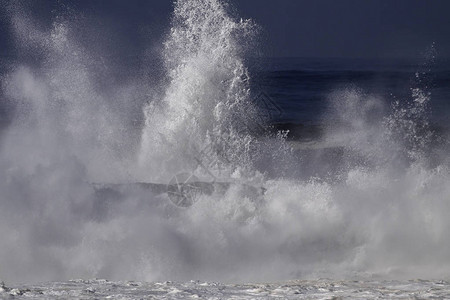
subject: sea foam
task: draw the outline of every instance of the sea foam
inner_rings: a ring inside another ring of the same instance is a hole
[[[0,277],[7,282],[29,282],[92,278],[151,281],[196,279],[227,282],[278,281],[295,278],[384,276],[389,277],[447,277],[449,273],[450,222],[448,215],[450,195],[447,136],[437,136],[427,123],[428,105],[432,98],[421,84],[412,87],[410,99],[386,105],[389,101],[354,87],[338,90],[328,96],[329,108],[322,121],[328,126],[323,138],[312,145],[301,145],[286,140],[286,133],[271,134],[267,120],[252,96],[258,92],[250,90],[251,75],[246,66],[246,59],[255,45],[255,37],[260,29],[251,21],[233,17],[228,4],[218,0],[179,0],[174,3],[172,22],[161,53],[164,77],[154,86],[138,76],[120,84],[98,84],[99,80],[110,75],[102,57],[108,55],[79,41],[80,16],[67,15],[55,17],[51,29],[39,27],[20,6],[10,7],[9,18],[18,53],[38,53],[39,64],[31,64],[20,57],[2,78],[2,101],[14,107],[12,121],[2,133],[0,148]],[[137,182],[167,183],[180,172],[189,172],[205,182],[224,181],[263,188],[264,193],[255,198],[247,194],[242,185],[233,184],[223,193],[202,194],[190,208],[175,207],[166,194],[156,195],[131,185],[117,193],[99,194],[93,183],[125,184]],[[80,27],[88,34],[92,28]]]

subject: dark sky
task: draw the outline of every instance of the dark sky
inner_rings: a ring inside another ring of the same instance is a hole
[[[254,19],[263,29],[261,45],[266,56],[313,57],[419,57],[434,42],[439,57],[450,57],[450,0],[275,0],[230,0],[240,16]],[[100,32],[104,29],[104,33],[99,35],[112,44],[121,41],[125,51],[132,52],[142,48],[149,40],[157,41],[168,26],[172,2],[168,0],[47,0],[26,1],[29,11],[45,25],[51,24],[51,18],[61,10],[61,3],[86,16],[92,26],[96,26]],[[3,9],[0,34],[3,52],[11,48],[6,29],[6,14]],[[3,4],[8,2],[0,0]]]
[[[446,0],[310,0],[288,0],[268,1],[246,0],[239,2],[238,6],[245,15],[253,18],[265,28],[270,50],[277,56],[360,57],[404,57],[419,55],[435,41],[438,52],[445,56],[450,55],[450,1]]]

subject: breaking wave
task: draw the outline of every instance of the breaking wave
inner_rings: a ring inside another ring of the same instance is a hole
[[[294,278],[383,276],[390,277],[444,277],[449,275],[449,184],[448,136],[433,131],[428,121],[430,94],[418,81],[411,91],[411,98],[399,102],[367,94],[355,87],[336,91],[329,96],[329,108],[322,121],[328,125],[323,138],[307,143],[287,141],[288,132],[271,133],[267,115],[250,88],[251,77],[245,64],[259,28],[251,21],[232,17],[227,4],[218,0],[178,0],[174,4],[171,29],[167,34],[161,55],[164,77],[152,81],[136,76],[127,81],[108,84],[109,69],[103,58],[107,55],[94,47],[90,48],[77,39],[83,18],[69,14],[55,18],[50,31],[38,26],[20,6],[10,6],[8,13],[19,56],[2,78],[2,105],[10,107],[11,120],[0,135],[0,279],[11,282],[46,281],[96,277],[117,280],[199,280],[232,282],[255,281],[277,281]],[[223,190],[197,195],[195,203],[188,208],[176,207],[164,189],[178,174],[189,174],[210,187],[222,182]],[[39,62],[33,65],[24,59],[31,52]]]

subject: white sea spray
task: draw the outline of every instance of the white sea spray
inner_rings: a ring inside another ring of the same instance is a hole
[[[433,133],[427,123],[427,103],[433,99],[423,87],[413,87],[411,98],[403,106],[353,88],[336,91],[329,96],[329,110],[323,122],[331,125],[322,141],[309,151],[297,151],[287,143],[283,135],[255,137],[254,129],[266,126],[251,98],[249,73],[244,61],[258,29],[252,21],[234,18],[228,12],[226,3],[218,0],[180,0],[175,2],[171,28],[166,38],[162,52],[166,77],[157,87],[137,79],[122,85],[97,86],[96,77],[109,73],[97,64],[104,54],[79,42],[75,27],[82,25],[76,16],[56,17],[51,29],[40,28],[19,8],[10,9],[10,19],[18,50],[44,53],[39,65],[32,65],[20,60],[2,79],[3,99],[15,104],[14,119],[0,136],[0,277],[8,283],[65,280],[73,278],[100,278],[151,281],[200,279],[209,281],[246,282],[318,277],[349,277],[367,274],[396,277],[446,277],[449,273],[450,221],[448,217],[450,188],[446,136],[442,136],[440,145],[433,145]],[[201,195],[196,203],[188,208],[175,207],[166,194],[158,195],[132,185],[99,194],[93,183],[129,183],[142,181],[166,183],[179,172],[192,172],[204,181],[218,179],[264,188],[264,192],[254,198],[242,185],[234,184],[223,192]],[[337,150],[330,163],[323,158]],[[138,126],[129,120],[139,118]]]

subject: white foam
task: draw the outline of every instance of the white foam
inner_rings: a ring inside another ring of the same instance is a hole
[[[80,24],[71,17],[56,19],[50,32],[39,28],[20,10],[13,17],[19,49],[32,47],[47,54],[40,67],[19,63],[2,81],[6,99],[17,104],[15,119],[2,136],[0,154],[0,277],[8,282],[41,281],[99,277],[120,280],[164,280],[277,281],[294,278],[362,276],[366,274],[399,277],[446,277],[450,272],[448,248],[450,179],[447,154],[436,158],[425,113],[429,96],[415,89],[407,107],[384,105],[387,100],[351,88],[330,95],[330,108],[325,121],[335,126],[327,131],[322,146],[344,149],[329,165],[338,166],[315,178],[300,175],[327,168],[320,147],[311,156],[289,149],[282,136],[257,139],[242,124],[258,115],[251,103],[245,55],[256,29],[253,22],[231,18],[223,2],[216,0],[178,0],[175,5],[172,28],[166,39],[163,52],[167,77],[163,87],[148,87],[138,81],[122,86],[109,86],[104,89],[97,87],[95,61],[103,55],[78,43],[72,27]],[[208,178],[207,173],[194,159],[217,138],[220,146],[199,158],[209,160],[212,173],[221,166],[230,181],[243,182],[267,189],[263,197],[253,198],[238,184],[222,194],[203,195],[190,209],[180,209],[173,206],[166,195],[153,195],[134,186],[101,198],[90,182],[169,181],[174,174],[188,170]],[[132,104],[136,95],[148,95],[152,98],[142,100],[142,126],[135,127],[129,120],[137,116]],[[268,176],[268,161],[274,171]],[[313,170],[296,169],[306,165]]]

